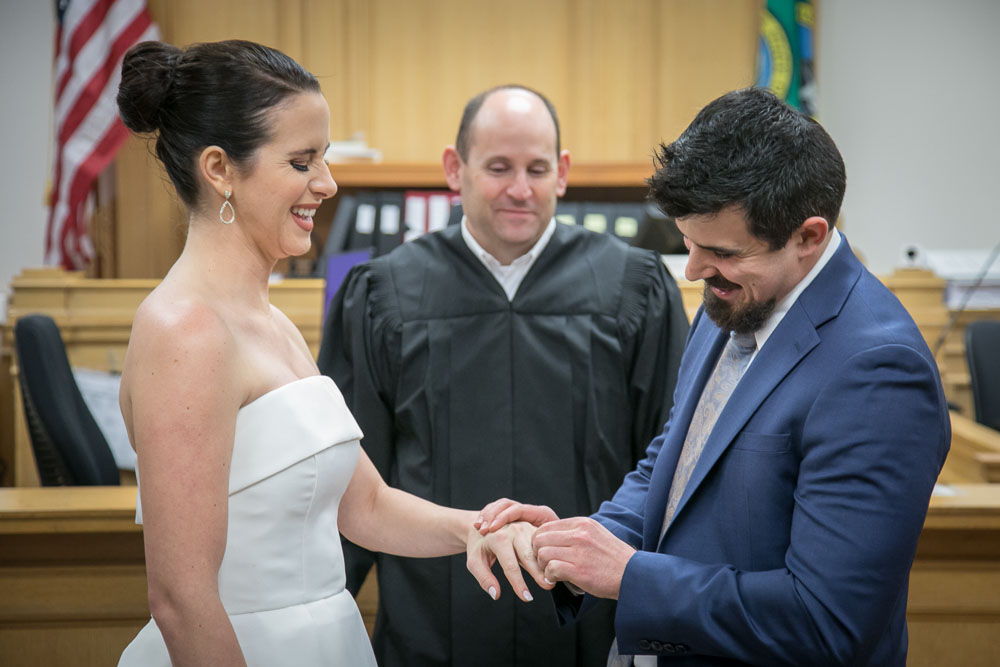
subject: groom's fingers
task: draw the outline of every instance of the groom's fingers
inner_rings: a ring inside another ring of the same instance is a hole
[[[489,532],[489,527],[493,520],[500,512],[509,507],[518,504],[514,501],[506,498],[502,498],[488,504],[483,508],[474,524],[475,527],[479,529],[480,533],[484,535]]]
[[[574,568],[571,564],[560,560],[549,560],[545,568],[544,573],[545,578],[553,583],[561,581],[574,583],[570,574]],[[583,586],[578,587],[583,588]]]
[[[500,511],[488,524],[483,520],[488,531],[496,531],[505,525],[519,521],[525,521],[535,526],[539,526],[558,519],[558,517],[552,509],[543,505],[533,505],[513,503]],[[483,532],[482,526],[479,531]]]
[[[513,542],[515,552],[522,567],[535,581],[539,586],[545,589],[550,589],[555,585],[545,579],[543,568],[538,562],[532,543],[532,537],[534,530],[527,530],[517,529],[514,534]]]

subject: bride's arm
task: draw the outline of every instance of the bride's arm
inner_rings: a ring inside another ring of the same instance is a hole
[[[144,306],[137,314],[126,359],[121,401],[129,432],[138,454],[149,606],[174,665],[245,665],[238,641],[218,594],[218,572],[226,546],[229,470],[237,411],[243,398],[235,394],[236,378],[229,333],[205,307],[171,307],[169,314]]]
[[[531,537],[536,527],[529,524],[511,524],[497,532],[482,536],[473,524],[479,512],[447,508],[386,485],[363,449],[352,479],[341,501],[339,512],[339,527],[342,534],[353,542],[369,550],[410,557],[433,557],[455,554],[466,550],[468,568],[483,589],[496,599],[501,588],[489,569],[493,562],[499,560],[507,578],[520,598],[531,601],[518,564],[519,560],[540,585],[550,589],[535,561],[531,547]]]

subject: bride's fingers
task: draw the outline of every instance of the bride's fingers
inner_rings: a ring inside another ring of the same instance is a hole
[[[481,587],[492,599],[497,600],[500,594],[500,587],[498,581],[491,572],[489,558],[487,554],[484,550],[480,549],[473,552],[471,551],[467,553],[467,568],[472,575],[477,581]]]
[[[492,536],[493,551],[506,577],[516,594],[525,602],[529,602],[533,600],[521,573],[521,569],[512,540],[500,535]]]
[[[551,589],[554,585],[545,578],[544,570],[539,563],[533,548],[531,538],[533,531],[528,531],[518,530],[514,537],[514,548],[522,567],[535,581],[539,586],[545,589]]]

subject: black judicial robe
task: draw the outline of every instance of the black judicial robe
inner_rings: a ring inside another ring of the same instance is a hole
[[[610,498],[667,419],[688,325],[678,289],[656,253],[631,247],[611,237],[560,224],[511,300],[466,245],[457,225],[406,244],[349,272],[327,314],[318,365],[337,382],[365,435],[362,445],[388,484],[446,506],[476,510],[501,496],[552,507],[559,516],[589,515]],[[499,601],[491,600],[465,568],[465,555],[432,559],[408,559],[378,554],[379,594],[374,646],[381,667],[605,665],[613,630],[613,602],[607,601],[572,626],[558,627],[550,598],[527,577],[535,602],[520,602],[496,567],[503,593]],[[370,565],[370,554],[345,541],[349,588],[356,593]]]

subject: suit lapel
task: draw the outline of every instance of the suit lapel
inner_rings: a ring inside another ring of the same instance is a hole
[[[677,507],[674,520],[681,514],[692,495],[704,481],[712,468],[775,388],[821,340],[816,329],[839,312],[861,274],[861,267],[847,243],[846,238],[842,238],[842,243],[827,265],[791,307],[751,364],[722,411],[695,467]],[[661,457],[667,455],[663,462],[658,459],[654,471],[655,482],[651,482],[650,500],[655,495],[658,505],[646,507],[657,512],[645,527],[645,543],[659,545],[658,540],[672,478],[693,412],[710,373],[728,336],[716,328],[716,337],[699,360],[698,380],[686,396],[684,403],[684,430],[671,438],[671,448],[661,450]]]
[[[675,518],[683,512],[686,504],[719,459],[743,429],[747,422],[780,382],[819,341],[815,328],[805,315],[802,309],[793,305],[775,332],[760,351],[733,392],[714,426],[682,495],[675,514]]]
[[[646,505],[644,528],[644,548],[655,550],[660,534],[671,482],[688,429],[702,392],[723,348],[728,340],[728,334],[720,330],[700,310],[693,323],[694,331],[686,349],[688,354],[696,355],[691,360],[685,359],[685,364],[690,361],[692,369],[687,385],[679,387],[676,395],[682,397],[681,402],[675,407],[669,430],[656,459],[652,473]],[[678,382],[686,375],[682,368]]]

